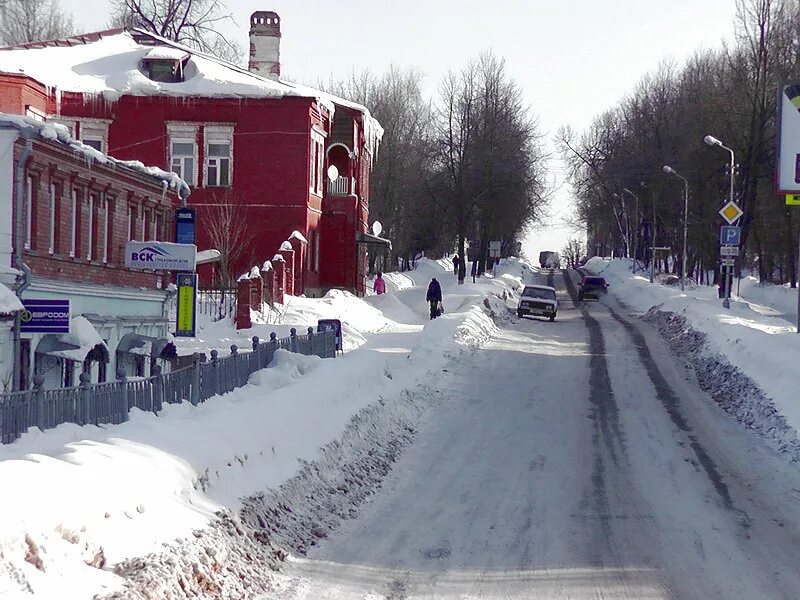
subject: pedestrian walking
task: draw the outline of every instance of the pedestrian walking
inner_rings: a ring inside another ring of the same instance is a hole
[[[441,315],[441,310],[440,305],[442,301],[442,293],[440,284],[436,278],[432,278],[427,291],[426,299],[430,304],[430,320],[434,319]]]
[[[453,258],[454,275],[458,276],[459,272],[459,267],[461,263],[461,259],[459,255],[460,254],[455,254]]]
[[[375,280],[373,286],[374,292],[378,295],[384,294],[386,292],[385,281],[382,276],[382,272],[377,272]]]

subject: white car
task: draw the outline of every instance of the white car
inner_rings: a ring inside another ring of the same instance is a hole
[[[547,317],[551,322],[555,320],[558,308],[558,302],[555,288],[543,285],[526,285],[523,290],[517,309],[517,315],[521,318],[526,315],[531,315]]]

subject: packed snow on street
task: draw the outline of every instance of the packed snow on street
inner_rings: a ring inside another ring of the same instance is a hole
[[[254,374],[247,386],[199,405],[168,405],[158,416],[134,410],[129,423],[104,427],[65,425],[44,432],[32,429],[14,443],[0,448],[0,479],[14,483],[0,499],[0,598],[258,598],[262,600],[470,598],[791,598],[800,587],[800,474],[796,461],[796,395],[787,362],[767,362],[776,353],[798,356],[788,321],[767,311],[765,299],[739,300],[725,313],[702,287],[685,291],[644,281],[625,262],[594,259],[586,268],[610,279],[610,292],[598,302],[577,302],[575,271],[541,271],[518,259],[504,259],[492,274],[458,286],[449,261],[421,260],[414,272],[386,274],[388,293],[361,298],[335,291],[320,299],[292,298],[272,312],[253,314],[253,329],[237,333],[229,322],[203,323],[197,338],[180,348],[184,352],[248,345],[250,337],[315,325],[318,318],[342,318],[346,353],[326,360],[279,351],[271,366]],[[557,320],[516,317],[515,307],[525,283],[553,285],[560,301]],[[424,295],[432,276],[442,282],[444,316],[430,321]],[[747,396],[739,403],[721,401],[718,390]]]

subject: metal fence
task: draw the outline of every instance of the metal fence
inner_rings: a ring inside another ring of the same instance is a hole
[[[219,357],[218,350],[211,350],[211,361],[202,362],[200,354],[195,354],[192,366],[162,374],[159,365],[154,366],[154,374],[148,378],[128,380],[122,371],[118,371],[118,381],[108,383],[90,384],[86,373],[81,375],[81,383],[78,387],[55,389],[44,389],[42,379],[37,376],[33,390],[4,394],[0,394],[0,443],[11,443],[31,427],[50,429],[63,423],[90,424],[118,424],[128,420],[131,408],[157,413],[162,409],[164,403],[190,402],[196,405],[216,395],[226,393],[245,385],[252,373],[266,367],[272,360],[278,348],[291,352],[328,358],[336,357],[336,332],[332,330],[316,332],[309,326],[307,335],[298,335],[293,328],[290,337],[279,339],[272,333],[269,341],[263,342],[254,336],[251,351],[242,353],[234,344],[228,357]]]
[[[208,289],[206,290],[198,290],[197,295],[196,310],[198,314],[202,314],[210,316],[216,321],[235,316],[237,305],[237,289]]]

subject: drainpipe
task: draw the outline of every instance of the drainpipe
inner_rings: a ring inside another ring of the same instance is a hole
[[[23,292],[31,285],[31,270],[23,261],[22,257],[24,230],[24,223],[23,219],[25,190],[24,185],[26,163],[32,152],[32,138],[23,133],[26,143],[16,166],[15,175],[16,190],[15,199],[15,209],[16,215],[15,228],[14,259],[15,267],[22,271],[22,281],[16,286],[15,293],[21,301]],[[20,387],[21,363],[21,316],[18,312],[15,318],[12,332],[13,340],[13,374],[12,391],[19,391]]]

